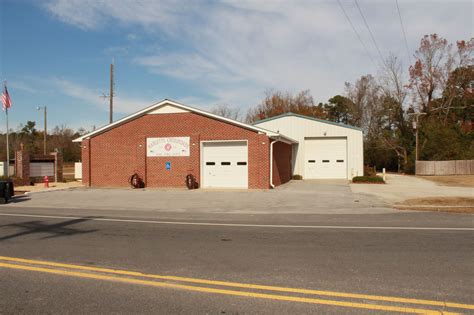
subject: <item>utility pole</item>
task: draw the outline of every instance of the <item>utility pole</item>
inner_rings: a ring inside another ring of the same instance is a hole
[[[114,59],[110,65],[110,82],[109,101],[110,101],[109,106],[110,106],[109,111],[109,123],[112,123],[113,121],[113,109],[114,85]]]
[[[44,155],[48,154],[47,153],[47,106],[44,106]]]
[[[47,106],[38,106],[37,109],[38,111],[42,109],[44,110],[44,136],[43,147],[44,155],[48,154],[47,153]]]
[[[102,93],[101,98],[105,99],[109,98],[109,124],[113,123],[113,108],[114,88],[114,57],[111,64],[110,65],[110,69],[109,76],[110,74],[109,90],[109,94]]]
[[[416,172],[416,163],[419,159],[419,153],[418,149],[419,139],[419,117],[422,115],[426,115],[426,113],[419,112],[417,113],[411,113],[407,115],[412,116],[416,117],[415,118],[412,123],[412,126],[415,131],[415,141],[416,139],[415,148],[415,174]]]

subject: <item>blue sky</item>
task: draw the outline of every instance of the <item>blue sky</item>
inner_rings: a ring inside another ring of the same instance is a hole
[[[354,1],[340,0],[371,55],[367,55],[343,14],[337,1],[241,1],[101,0],[0,0],[1,37],[0,56],[0,80],[7,80],[13,106],[10,115],[11,127],[15,129],[21,123],[34,119],[42,129],[42,117],[35,107],[48,105],[48,126],[63,125],[73,128],[99,126],[108,123],[108,102],[99,96],[108,92],[108,69],[111,59],[115,59],[116,81],[115,119],[167,98],[205,109],[221,104],[239,107],[244,111],[260,102],[266,89],[295,92],[308,88],[318,103],[344,91],[344,82],[350,82],[367,73],[378,74],[372,59],[378,64],[380,60]],[[473,37],[473,1],[410,1],[398,0],[407,35],[410,52],[414,53],[423,35],[436,32],[452,42]],[[408,69],[409,59],[404,43],[395,1],[368,1],[358,0],[359,4],[383,54],[396,53]],[[0,128],[5,131],[5,118],[2,114]]]

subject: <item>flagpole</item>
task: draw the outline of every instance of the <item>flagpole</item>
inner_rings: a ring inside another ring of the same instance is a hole
[[[5,110],[6,116],[6,141],[7,167],[7,177],[10,177],[10,166],[9,137],[9,124],[8,113],[8,109],[11,104],[9,98],[6,86],[7,86],[7,84],[6,80],[2,83],[4,83],[4,91],[2,95],[2,102]],[[4,101],[4,94],[6,94],[6,98]]]
[[[6,144],[7,162],[7,177],[10,177],[10,163],[9,146],[9,128],[8,113],[8,109],[7,107],[5,111],[6,113],[6,129],[7,127],[6,136]]]

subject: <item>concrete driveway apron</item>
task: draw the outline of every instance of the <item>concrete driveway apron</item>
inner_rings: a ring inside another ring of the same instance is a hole
[[[218,190],[152,189],[107,189],[85,188],[32,194],[14,201],[10,206],[17,207],[42,207],[80,209],[139,210],[162,212],[222,213],[271,214],[298,213],[309,214],[313,213],[330,214],[385,213],[394,211],[387,206],[389,205],[374,197],[363,194],[356,194],[352,192],[347,182],[343,180],[310,180],[306,181],[292,181],[273,190]]]

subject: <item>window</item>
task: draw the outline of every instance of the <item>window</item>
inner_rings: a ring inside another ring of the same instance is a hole
[[[315,163],[315,160],[308,160],[308,163]]]
[[[232,165],[231,164],[231,162],[221,162],[221,165],[226,166]]]
[[[242,165],[243,166],[247,165],[247,162],[237,162],[237,165]]]
[[[215,165],[215,162],[206,162],[206,165]]]
[[[343,163],[345,161],[343,160],[337,160],[337,163]]]
[[[329,160],[322,160],[323,163],[329,163],[331,161]]]

